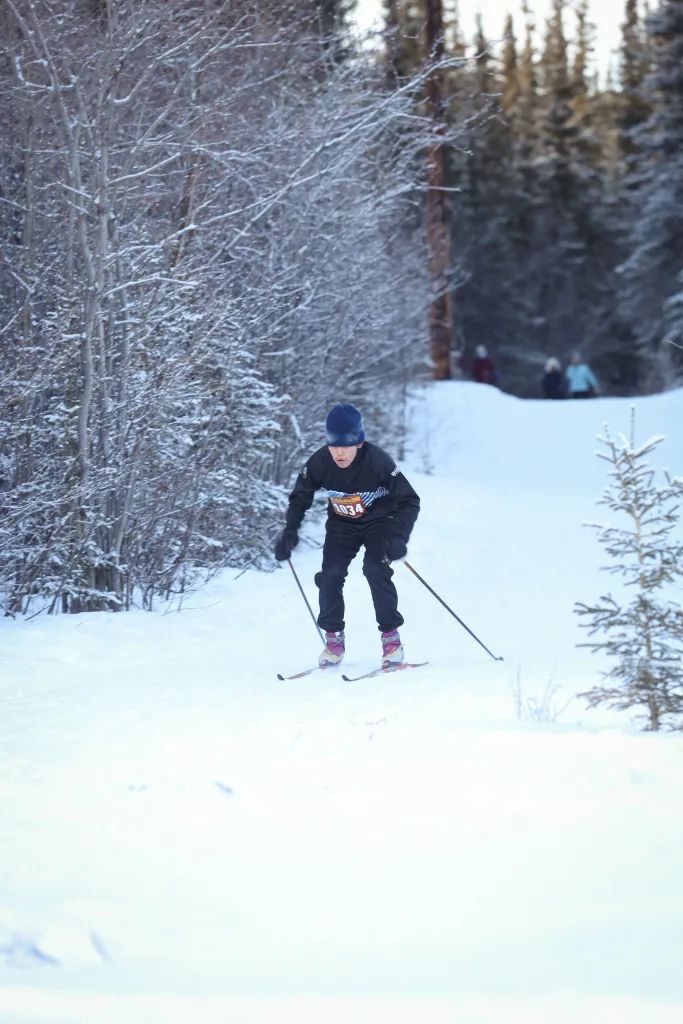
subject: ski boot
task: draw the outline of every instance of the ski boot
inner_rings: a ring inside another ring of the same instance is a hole
[[[382,667],[386,668],[403,663],[405,659],[404,652],[397,628],[389,632],[382,632],[381,636],[383,652],[382,657]]]
[[[345,640],[344,631],[339,632],[326,632],[326,646],[319,658],[320,667],[336,665],[342,662],[345,651]]]

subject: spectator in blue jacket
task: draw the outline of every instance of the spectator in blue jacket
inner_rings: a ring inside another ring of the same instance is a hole
[[[567,384],[567,397],[574,399],[590,398],[600,394],[599,384],[591,369],[583,360],[579,352],[575,352],[570,363],[565,372]]]

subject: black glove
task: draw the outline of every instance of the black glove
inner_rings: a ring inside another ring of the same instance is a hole
[[[407,544],[403,537],[395,535],[389,538],[387,544],[387,557],[390,562],[403,559],[407,554]]]
[[[297,531],[291,528],[285,527],[278,535],[275,540],[273,549],[275,557],[277,561],[283,561],[289,559],[293,550],[297,545],[299,540]]]

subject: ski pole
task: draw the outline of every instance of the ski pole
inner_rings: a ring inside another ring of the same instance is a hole
[[[322,643],[325,644],[325,642],[312,609],[293,566],[290,558],[288,558],[287,562],[293,574],[300,592],[307,607]]]
[[[504,661],[503,657],[496,657],[469,628],[459,617],[427,583],[407,561],[402,562],[418,579],[426,588],[458,622],[482,647],[495,661]]]

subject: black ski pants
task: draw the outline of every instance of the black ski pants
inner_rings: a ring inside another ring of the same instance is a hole
[[[343,588],[350,563],[364,545],[363,572],[369,583],[379,630],[388,632],[402,625],[404,621],[398,610],[398,599],[396,589],[392,580],[393,572],[385,557],[391,519],[387,518],[372,520],[365,524],[361,521],[350,522],[336,516],[327,520],[322,569],[314,578],[319,590],[320,610],[318,625],[327,632],[338,632],[344,629],[344,607]]]

